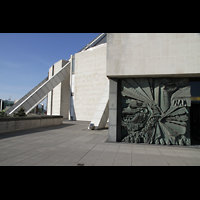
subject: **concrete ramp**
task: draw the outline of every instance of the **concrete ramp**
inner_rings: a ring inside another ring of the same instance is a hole
[[[47,97],[47,95],[51,90],[68,77],[69,79],[69,71],[70,63],[72,62],[69,62],[61,68],[56,74],[49,79],[48,78],[48,77],[46,78],[33,89],[23,97],[15,104],[9,109],[6,112],[6,114],[11,114],[19,110],[22,105],[25,110],[26,115],[27,114],[33,109],[41,102]]]

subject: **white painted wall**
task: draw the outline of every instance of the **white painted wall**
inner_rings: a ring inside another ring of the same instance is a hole
[[[79,120],[91,121],[96,110],[98,104],[105,90],[106,85],[108,85],[108,80],[106,76],[106,58],[107,44],[101,44],[101,45],[91,48],[86,51],[75,54],[75,75],[74,84],[75,88],[74,95],[74,103],[76,119]]]
[[[186,76],[190,77],[195,76],[200,76],[200,33],[107,33],[107,71],[106,73],[108,77],[126,77],[133,76],[137,77],[142,76],[171,76],[181,77]]]

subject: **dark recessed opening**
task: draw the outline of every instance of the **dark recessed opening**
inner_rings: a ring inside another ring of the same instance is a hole
[[[200,78],[192,78],[190,79],[191,93],[191,100],[190,117],[190,126],[191,144],[194,145],[200,145]]]

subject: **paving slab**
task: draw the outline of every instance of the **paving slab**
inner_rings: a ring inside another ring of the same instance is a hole
[[[119,150],[116,156],[114,161],[113,166],[131,166],[132,164],[132,160],[131,151],[127,152],[119,152]]]
[[[132,154],[132,166],[150,166],[149,160],[146,154],[145,154],[136,153]]]
[[[106,158],[102,157],[100,158],[95,162],[93,166],[112,166],[114,162],[114,159],[112,158]]]
[[[200,146],[194,146],[186,147],[157,145],[121,143],[111,143],[107,141],[108,137],[108,129],[105,129],[96,131],[87,129],[89,122],[83,121],[72,121],[64,120],[64,124],[50,127],[19,131],[2,134],[0,136],[0,166],[200,166]]]
[[[170,167],[171,166],[186,166],[188,165],[179,158],[180,157],[169,155],[165,155],[164,158]]]
[[[179,156],[180,159],[185,163],[187,164],[185,165],[192,166],[200,166],[200,159],[191,157],[187,157]]]
[[[149,164],[152,166],[168,166],[169,165],[162,155],[154,154],[147,154],[147,157],[149,161]]]

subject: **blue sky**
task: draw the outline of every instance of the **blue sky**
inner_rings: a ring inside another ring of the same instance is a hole
[[[48,71],[51,66],[58,61],[62,59],[69,59],[71,55],[73,55],[76,53],[101,33],[0,33],[0,99],[5,100],[11,98],[11,100],[19,99],[22,97],[48,76]]]

